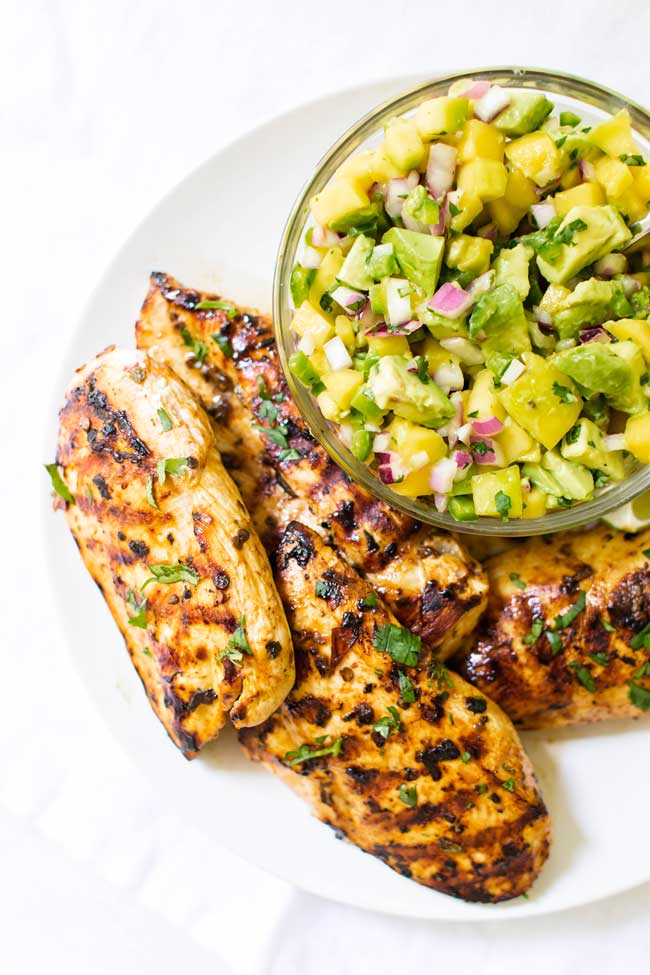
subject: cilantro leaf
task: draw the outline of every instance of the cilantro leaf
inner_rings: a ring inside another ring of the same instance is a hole
[[[513,776],[501,783],[504,789],[514,794],[515,788],[515,780]]]
[[[579,682],[589,691],[593,693],[596,689],[595,683],[589,668],[575,661],[571,661],[569,664],[570,669],[573,670]]]
[[[186,327],[181,327],[181,335],[185,346],[190,349],[196,360],[197,365],[203,365],[205,361],[208,351],[207,344],[201,339],[193,337]]]
[[[229,359],[232,359],[234,354],[232,347],[229,341],[225,336],[218,333],[212,333],[211,337],[215,342],[224,356]]]
[[[500,490],[496,492],[495,499],[495,504],[497,512],[501,517],[502,521],[508,521],[508,514],[512,506],[511,498],[508,494]]]
[[[401,727],[401,721],[399,712],[395,706],[388,706],[388,710],[389,714],[382,717],[377,721],[373,727],[373,731],[386,741],[393,731],[398,732]]]
[[[568,627],[586,607],[586,592],[582,589],[578,598],[574,605],[564,613],[557,616],[553,627],[557,630]]]
[[[577,402],[577,396],[567,387],[560,384],[555,380],[552,385],[552,390],[554,394],[561,402],[569,404]]]
[[[361,609],[365,609],[377,607],[379,604],[379,600],[377,594],[372,592],[362,600],[360,606]]]
[[[187,583],[195,585],[200,581],[200,577],[197,571],[190,566],[179,563],[175,564],[169,563],[162,563],[158,564],[149,564],[148,567],[152,574],[141,587],[141,593],[151,582],[158,582],[164,584],[171,584],[179,582]]]
[[[237,317],[237,308],[232,302],[219,299],[207,299],[200,302],[196,305],[194,310],[202,311],[203,310],[225,310],[229,321]]]
[[[556,633],[550,630],[546,630],[544,634],[546,637],[550,645],[553,658],[563,650],[563,645],[561,637]]]
[[[243,653],[253,655],[247,637],[245,627],[245,616],[241,616],[238,621],[237,627],[230,637],[224,649],[219,655],[218,659],[226,658],[230,660],[234,663],[240,664],[243,659]]]
[[[605,652],[597,651],[589,654],[592,659],[601,666],[606,667],[610,665],[612,658]]]
[[[74,497],[65,483],[59,471],[56,463],[44,465],[50,477],[53,490],[68,504],[75,504]]]
[[[388,653],[395,662],[407,666],[417,666],[421,645],[421,638],[405,628],[392,624],[386,624],[378,628],[373,637],[373,645],[378,651]]]
[[[645,166],[646,162],[644,158],[641,154],[630,154],[624,153],[619,156],[620,161],[625,162],[628,166],[637,167]]]
[[[301,745],[298,749],[287,752],[284,757],[284,761],[288,762],[289,766],[294,766],[308,760],[329,755],[336,757],[340,754],[344,738],[340,737],[335,740],[331,746],[327,746],[314,749],[311,745],[305,744]],[[320,739],[321,742],[325,739]]]
[[[125,601],[127,605],[135,614],[128,618],[129,625],[146,630],[147,624],[147,599],[137,594],[131,589],[127,589],[125,596]]]
[[[633,705],[644,711],[650,711],[650,690],[643,687],[633,681],[630,681],[629,688],[629,699]]]
[[[526,584],[521,578],[519,574],[513,571],[510,575],[510,580],[518,589],[522,590],[526,589]]]
[[[607,632],[612,633],[616,632],[616,628],[607,620],[605,618],[601,618],[600,622],[603,627]]]
[[[407,704],[414,703],[416,699],[414,686],[408,675],[399,670],[398,677],[400,694],[402,703]]]
[[[173,425],[172,421],[167,412],[162,406],[157,411],[157,412],[163,431],[167,432],[172,429]]]
[[[442,689],[443,685],[450,689],[454,686],[446,666],[440,660],[434,660],[429,667],[429,685],[436,683],[438,689]]]
[[[523,643],[528,645],[533,644],[538,640],[542,633],[544,628],[544,621],[540,616],[533,619],[530,632],[523,638]]]
[[[629,640],[629,646],[633,649],[640,649],[643,647],[650,648],[650,621],[644,627]]]
[[[173,458],[161,459],[157,462],[156,468],[158,481],[160,485],[164,485],[167,473],[173,477],[181,476],[190,465],[190,458],[186,457]]]
[[[159,507],[155,498],[153,490],[153,475],[148,475],[146,483],[146,494],[147,500],[150,506],[156,509],[160,508]]]

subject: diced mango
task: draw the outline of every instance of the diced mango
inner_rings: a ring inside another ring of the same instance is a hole
[[[576,422],[582,407],[582,400],[571,380],[548,361],[531,353],[524,353],[523,358],[527,369],[517,380],[498,394],[503,405],[516,422],[549,450],[553,448]],[[566,402],[567,396],[559,387],[569,391],[573,398],[571,402]]]
[[[431,466],[427,466],[416,471],[410,473],[401,481],[391,485],[392,489],[399,495],[405,497],[416,497],[433,494],[434,492],[430,485],[431,471]]]
[[[449,352],[441,346],[439,342],[432,336],[428,335],[424,340],[423,349],[423,354],[426,358],[431,376],[443,364],[449,363],[460,364],[458,357]]]
[[[508,203],[525,211],[528,207],[537,202],[537,195],[534,181],[530,179],[517,169],[510,169],[508,172],[508,178],[504,198]]]
[[[329,395],[336,404],[340,412],[348,412],[352,400],[364,381],[363,373],[353,369],[343,368],[328,373],[321,377]]]
[[[401,355],[410,358],[412,354],[407,340],[405,336],[392,336],[384,337],[368,336],[368,341],[369,353],[374,356],[397,355]]]
[[[578,166],[570,166],[562,175],[560,179],[560,185],[563,190],[571,189],[581,183],[581,175]]]
[[[317,374],[321,376],[332,370],[323,348],[318,348],[309,358],[309,362]]]
[[[506,145],[505,154],[509,161],[538,186],[543,187],[560,177],[562,170],[560,153],[554,142],[547,133],[540,131],[530,133],[512,141]]]
[[[465,124],[458,145],[458,162],[462,164],[469,162],[476,158],[490,159],[502,162],[504,153],[505,139],[504,135],[492,126],[477,119],[470,119]]]
[[[336,422],[341,418],[339,409],[337,404],[328,392],[324,390],[317,395],[317,399],[318,405],[324,417],[331,421]]]
[[[404,170],[416,168],[422,163],[425,153],[425,146],[420,136],[414,120],[407,118],[391,118],[385,126],[385,140],[384,147],[385,155],[397,166]]]
[[[430,140],[435,136],[455,133],[462,129],[469,113],[469,102],[467,98],[455,98],[443,96],[427,100],[422,103],[415,114],[415,122],[420,135],[424,140]]]
[[[506,465],[519,461],[524,462],[533,462],[539,452],[539,446],[530,435],[509,416],[505,416],[504,429],[496,436],[495,440],[501,447]],[[504,408],[499,404],[502,411]]]
[[[472,477],[472,494],[477,515],[517,518],[522,516],[523,508],[523,502],[519,467],[515,465],[501,470],[479,474]]]
[[[645,413],[640,415],[630,417],[627,422],[625,429],[625,441],[626,449],[632,453],[637,459],[643,463],[650,464],[650,413]]]
[[[635,190],[634,185],[619,196],[611,201],[616,207],[620,211],[628,217],[633,222],[643,219],[648,213],[648,202]]]
[[[483,206],[481,200],[462,191],[458,190],[448,195],[448,202],[450,209],[451,217],[450,224],[452,231],[457,233],[463,230],[481,213]]]
[[[625,319],[608,322],[603,326],[620,341],[627,340],[631,340],[639,346],[647,364],[650,365],[650,324],[647,320]]]
[[[614,159],[603,155],[594,165],[597,180],[602,185],[609,200],[619,197],[633,186],[633,178],[629,167],[623,162],[618,159]]]
[[[361,192],[367,192],[375,182],[383,183],[393,178],[403,177],[406,173],[384,155],[382,147],[377,149],[361,152],[351,156],[337,169],[336,178],[352,184]]]
[[[338,274],[343,264],[344,260],[343,253],[339,247],[329,249],[319,267],[310,288],[309,295],[309,300],[315,307],[319,307],[320,300],[325,292],[336,287]]]
[[[391,435],[394,446],[408,465],[417,454],[426,453],[430,462],[434,463],[446,454],[446,446],[442,437],[435,431],[403,419],[396,417],[387,428],[387,432]]]
[[[482,369],[476,376],[470,392],[465,415],[470,419],[476,419],[483,420],[495,417],[503,421],[505,417],[505,410],[498,398],[494,384],[494,375],[490,369]]]
[[[512,205],[503,198],[492,202],[487,207],[488,213],[491,219],[496,225],[500,235],[504,236],[514,231],[521,221],[526,211]]]
[[[523,492],[523,517],[529,519],[543,516],[546,512],[547,502],[547,494],[535,486],[528,492]]]
[[[613,158],[618,159],[624,154],[636,154],[638,150],[632,134],[630,117],[627,109],[622,109],[613,116],[594,127],[588,135],[588,141]]]
[[[448,267],[470,272],[480,275],[489,269],[491,255],[494,248],[493,242],[488,239],[466,235],[461,235],[451,238],[447,246],[445,261]]]
[[[315,219],[322,225],[327,226],[350,213],[369,205],[369,198],[367,193],[354,183],[342,178],[338,178],[326,187],[312,199],[310,206]]]
[[[457,184],[458,188],[469,195],[477,198],[484,202],[490,202],[503,196],[506,190],[508,176],[507,171],[503,163],[492,159],[485,159],[477,158],[460,167],[457,177]]]
[[[349,352],[352,353],[356,347],[356,335],[353,328],[351,320],[346,315],[339,315],[335,321],[335,333],[341,338]]]
[[[563,217],[575,206],[579,205],[596,206],[606,204],[605,194],[600,183],[590,182],[584,182],[574,187],[555,194],[552,199],[558,216]]]
[[[334,335],[334,326],[329,317],[319,308],[313,306],[307,299],[300,306],[296,311],[292,320],[292,327],[297,334],[301,336],[310,335],[316,348],[320,347],[330,338]]]
[[[632,168],[634,187],[636,191],[644,201],[650,200],[650,165],[645,165]]]

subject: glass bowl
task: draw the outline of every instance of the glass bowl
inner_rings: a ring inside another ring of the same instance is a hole
[[[352,126],[327,152],[302,190],[289,216],[281,241],[275,270],[273,310],[279,354],[288,385],[299,409],[313,434],[336,462],[351,478],[377,497],[417,519],[448,530],[474,535],[527,536],[569,529],[594,521],[627,503],[650,488],[650,466],[640,465],[624,480],[606,487],[591,501],[578,503],[574,507],[555,510],[534,519],[517,518],[506,522],[483,516],[468,522],[457,522],[447,513],[439,513],[430,501],[402,497],[382,482],[373,470],[355,458],[339,436],[335,425],[324,418],[312,393],[294,377],[287,361],[298,344],[291,327],[293,308],[290,290],[290,277],[309,219],[309,200],[329,183],[338,167],[352,154],[362,149],[373,148],[382,140],[384,123],[393,115],[409,115],[426,99],[446,94],[450,85],[461,79],[484,79],[496,84],[527,89],[548,94],[558,111],[573,111],[593,125],[623,108],[628,108],[637,140],[645,156],[650,158],[650,113],[630,100],[593,82],[559,72],[520,67],[497,67],[463,71],[424,83],[380,105]]]

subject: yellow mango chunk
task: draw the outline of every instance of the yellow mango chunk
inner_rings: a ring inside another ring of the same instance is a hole
[[[322,376],[322,381],[326,388],[327,393],[336,404],[340,412],[345,412],[349,411],[352,399],[364,381],[363,373],[349,368],[343,368],[328,373]]]
[[[538,488],[534,487],[529,492],[523,492],[523,517],[529,519],[543,516],[546,512],[547,502],[547,494]]]
[[[471,272],[480,275],[489,269],[490,258],[494,248],[493,242],[488,239],[464,235],[460,235],[449,240],[445,260],[448,267]]]
[[[510,416],[534,438],[550,451],[576,422],[582,407],[582,400],[571,380],[548,361],[531,353],[524,353],[523,358],[527,369],[516,381],[499,393],[499,398]],[[562,387],[572,395],[574,401],[566,402],[566,393],[557,388]]]
[[[534,181],[525,176],[524,174],[516,169],[511,169],[508,173],[507,183],[504,198],[508,203],[525,211],[528,207],[537,202],[537,195]]]
[[[482,159],[478,158],[460,167],[457,177],[457,188],[483,202],[489,202],[503,196],[507,186],[507,171],[503,163],[492,159]]]
[[[350,181],[342,179],[336,179],[312,199],[310,204],[312,212],[316,220],[322,225],[327,226],[350,213],[369,205],[369,198],[366,192]]]
[[[475,377],[474,384],[470,390],[466,413],[470,418],[483,420],[495,417],[503,421],[505,417],[505,411],[497,396],[494,384],[494,375],[490,369],[482,369]]]
[[[618,210],[624,214],[633,222],[643,219],[648,213],[648,201],[637,193],[634,185],[618,197],[611,200]]]
[[[629,451],[640,461],[647,464],[650,463],[650,413],[645,413],[640,415],[629,417],[624,431],[626,448]]]
[[[650,365],[650,324],[647,320],[625,319],[608,322],[603,325],[608,331],[621,341],[626,340],[631,340],[640,348],[645,360],[648,365]]]
[[[476,158],[490,159],[502,162],[504,153],[505,139],[504,135],[492,126],[477,119],[470,119],[464,126],[458,145],[458,162],[461,164],[469,162]]]
[[[629,167],[624,162],[603,155],[594,165],[597,180],[603,187],[609,200],[620,196],[633,186],[633,178]]]
[[[506,145],[505,154],[509,161],[538,186],[543,187],[560,177],[562,170],[561,155],[554,142],[547,133],[539,131],[530,133],[512,141]]]
[[[393,178],[399,178],[405,176],[405,171],[401,169],[385,156],[381,146],[377,149],[358,153],[345,160],[336,172],[336,179],[352,184],[360,192],[367,192],[375,182],[385,182]]]
[[[632,134],[630,117],[627,109],[622,109],[613,116],[594,127],[588,135],[588,141],[599,148],[608,155],[616,159],[625,154],[636,154],[638,150]]]
[[[590,182],[584,182],[570,189],[555,194],[552,199],[558,216],[563,217],[575,206],[583,205],[590,206],[602,205],[606,203],[605,193],[600,183]]]
[[[476,475],[472,476],[472,492],[476,513],[480,515],[500,517],[505,514],[509,518],[517,518],[522,516],[523,508],[523,502],[519,466],[512,466],[501,470]],[[503,494],[510,501],[506,511],[500,504],[503,500]]]
[[[436,431],[430,429],[398,417],[396,417],[386,429],[391,436],[393,444],[408,465],[419,454],[426,453],[430,463],[434,463],[445,455],[447,450],[444,440]]]
[[[392,489],[399,495],[405,497],[416,497],[433,494],[434,492],[430,485],[431,469],[430,465],[409,474],[400,482],[391,485]]]
[[[320,347],[335,334],[333,324],[325,313],[320,309],[316,308],[306,299],[296,311],[292,320],[292,328],[300,336],[310,335],[316,347]]]
[[[368,336],[368,341],[369,353],[376,356],[397,355],[401,355],[411,359],[411,352],[409,344],[405,336],[392,336],[384,337]]]

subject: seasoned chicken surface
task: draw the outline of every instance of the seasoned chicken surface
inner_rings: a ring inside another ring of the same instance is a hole
[[[486,562],[490,584],[489,608],[472,643],[451,662],[471,683],[494,699],[518,725],[528,728],[550,727],[639,715],[650,709],[650,622],[650,530],[631,537],[603,526],[579,533],[531,539]]]
[[[208,417],[184,384],[167,367],[140,352],[111,347],[75,374],[61,410],[57,462],[75,502],[66,506],[67,519],[88,570],[99,587],[120,630],[152,706],[174,742],[189,759],[218,734],[229,715],[238,727],[262,722],[280,705],[294,681],[293,653],[287,624],[266,556],[237,489],[221,463]]]
[[[332,538],[345,556],[381,594],[400,621],[420,635],[428,647],[436,647],[442,658],[452,652],[474,628],[486,604],[486,582],[482,570],[452,535],[436,534],[368,494],[363,488],[351,482],[310,434],[290,395],[280,367],[271,322],[252,310],[242,309],[227,300],[186,289],[165,274],[154,274],[136,329],[137,345],[171,366],[184,379],[212,414],[217,426],[217,440],[263,538],[271,543],[291,518],[298,519]]]
[[[548,856],[550,822],[533,773],[511,723],[501,710],[438,662],[427,668],[419,652],[420,641],[398,625],[394,616],[352,568],[314,532],[293,522],[282,538],[275,557],[276,577],[295,642],[297,678],[295,687],[278,712],[259,727],[241,732],[239,737],[250,758],[263,762],[307,800],[316,815],[365,851],[374,854],[398,872],[434,889],[472,901],[496,902],[518,896],[529,888]]]

